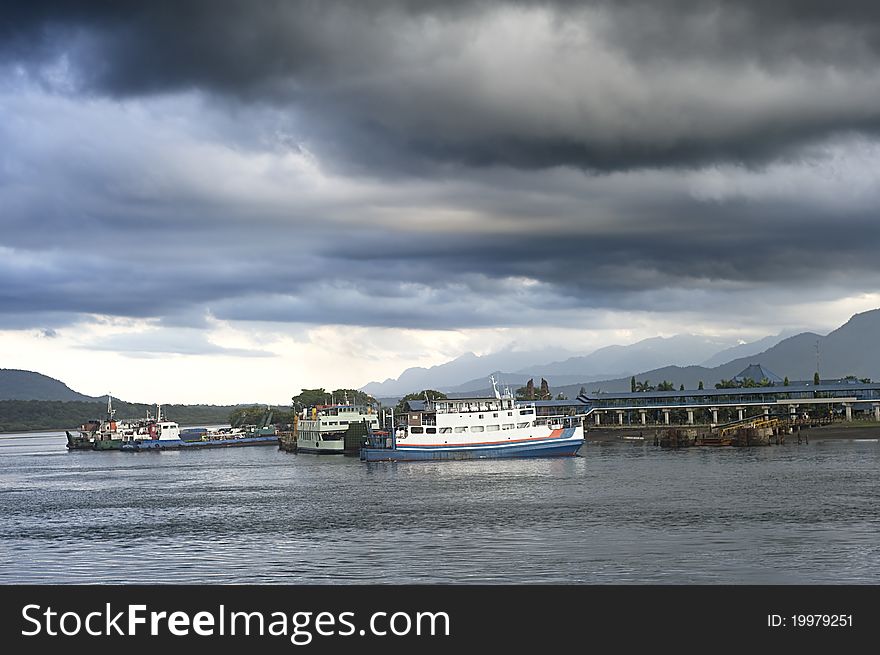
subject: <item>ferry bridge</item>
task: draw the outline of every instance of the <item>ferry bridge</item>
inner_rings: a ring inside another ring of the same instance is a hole
[[[538,415],[560,414],[583,415],[588,424],[605,427],[622,426],[686,424],[714,425],[747,419],[751,417],[802,419],[805,414],[811,419],[838,418],[850,422],[856,418],[880,421],[880,383],[839,382],[816,385],[801,383],[785,386],[758,387],[702,390],[592,393],[582,394],[574,401],[537,401]]]

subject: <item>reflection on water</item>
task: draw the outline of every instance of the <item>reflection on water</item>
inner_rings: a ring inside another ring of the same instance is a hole
[[[267,447],[152,453],[66,453],[62,432],[0,436],[0,582],[27,582],[422,583],[429,582],[514,583],[880,583],[880,528],[877,441],[831,441],[771,448],[664,451],[640,444],[587,445],[581,458],[365,464],[354,458],[289,454]]]

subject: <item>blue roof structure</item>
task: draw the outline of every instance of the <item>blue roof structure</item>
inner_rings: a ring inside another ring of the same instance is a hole
[[[752,364],[735,376],[733,378],[734,381],[741,382],[748,378],[755,382],[759,382],[764,379],[768,380],[772,383],[782,383],[784,380],[774,373],[762,367],[761,364]]]

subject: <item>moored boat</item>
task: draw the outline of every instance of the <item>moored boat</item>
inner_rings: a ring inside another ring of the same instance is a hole
[[[130,420],[115,420],[115,411],[112,406],[112,397],[108,395],[107,413],[106,418],[90,420],[80,426],[73,435],[71,431],[66,431],[68,450],[118,450],[126,439],[136,438],[148,433],[150,424],[153,420],[148,413],[146,418]]]
[[[116,420],[111,398],[108,396],[107,418],[100,420],[92,420],[85,423],[76,431],[67,431],[67,448],[71,450],[83,450],[135,452],[139,451],[278,444],[275,426],[269,424],[270,415],[258,426],[247,426],[240,428],[222,428],[215,430],[200,428],[181,430],[178,423],[163,417],[161,406],[157,406],[157,418],[150,417],[149,411],[145,418],[132,420]]]
[[[161,420],[156,422],[156,427],[147,438],[132,439],[124,442],[120,449],[127,452],[154,451],[181,449],[192,449],[265,445],[274,445],[278,442],[274,426],[263,425],[238,428],[219,428],[215,430],[191,430],[186,434],[182,434],[178,424],[171,421]]]
[[[392,428],[385,434],[375,434],[370,437],[370,445],[361,449],[360,456],[363,461],[390,461],[574,456],[584,443],[582,418],[572,416],[537,416],[534,403],[516,402],[508,390],[502,395],[498,390],[496,382],[492,377],[495,398],[427,399],[411,407],[396,428]]]
[[[302,453],[325,454],[346,454],[346,435],[352,425],[364,422],[369,429],[378,429],[379,423],[378,416],[370,406],[344,403],[318,406],[308,409],[304,409],[302,415],[297,418],[295,432],[292,439],[281,439],[281,448]],[[359,448],[355,447],[352,454],[357,454]]]

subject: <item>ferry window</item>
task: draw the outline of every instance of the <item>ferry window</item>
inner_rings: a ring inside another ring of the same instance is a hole
[[[529,427],[529,422],[524,422],[520,423],[517,423],[517,428],[524,428]]]
[[[423,432],[423,428],[421,427],[411,427],[410,429],[410,433],[413,434],[422,434]]]
[[[445,434],[452,433],[452,428],[450,427],[444,427],[440,428],[440,434]]]
[[[481,419],[485,417],[484,416],[483,414],[479,414],[478,417],[479,418]]]
[[[461,433],[466,432],[468,428],[466,426],[462,426],[460,427],[455,427],[455,433]]]
[[[482,432],[484,431],[484,427],[482,426],[471,426],[471,432],[478,433]]]
[[[507,412],[507,416],[513,416],[513,412],[509,411]]]
[[[348,425],[349,423],[349,421],[340,421],[339,424],[342,425]]]
[[[535,410],[531,409],[523,409],[525,410],[520,410],[520,414],[522,415],[533,414]]]
[[[500,427],[502,427],[502,430],[507,430],[512,429],[514,428],[514,424],[504,424]]]
[[[427,427],[426,429],[426,433],[431,434],[435,434],[436,432],[436,428],[434,427]]]
[[[487,431],[498,431],[500,428],[500,426],[496,424],[497,425],[489,425],[486,427]]]
[[[493,417],[497,418],[498,417],[498,413],[496,412],[497,413],[493,413]]]

